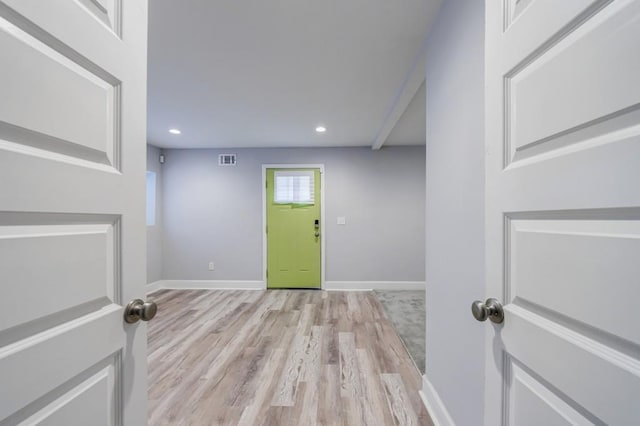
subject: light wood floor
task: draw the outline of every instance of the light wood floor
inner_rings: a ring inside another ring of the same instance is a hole
[[[432,425],[431,421],[419,398],[421,377],[372,292],[332,292],[297,290],[251,291],[163,290],[150,295],[159,307],[158,315],[149,325],[149,425],[156,425],[350,425]]]

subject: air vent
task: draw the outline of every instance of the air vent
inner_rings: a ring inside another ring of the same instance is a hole
[[[236,164],[236,154],[220,154],[218,164],[221,166],[235,166]]]

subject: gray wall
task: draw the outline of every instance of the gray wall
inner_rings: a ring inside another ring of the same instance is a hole
[[[163,279],[191,280],[262,280],[262,164],[325,163],[325,207],[326,281],[424,281],[424,194],[425,164],[423,147],[390,147],[379,151],[363,148],[196,150],[165,150],[167,161],[164,167],[164,256]],[[216,164],[219,153],[237,153],[239,163],[234,167],[221,167]],[[346,226],[336,225],[337,216],[346,216]],[[215,271],[208,271],[209,261],[215,262]]]
[[[163,233],[162,194],[163,172],[162,167],[159,162],[160,149],[147,144],[147,171],[151,171],[156,173],[156,222],[155,226],[147,226],[147,283],[151,283],[162,279],[162,247]]]
[[[481,0],[446,0],[443,4],[428,41],[426,86],[427,130],[426,168],[427,172],[426,247],[427,318],[426,341],[426,375],[445,404],[455,423],[462,425],[480,424],[483,418],[484,370],[484,338],[487,325],[474,321],[470,312],[471,301],[484,297],[484,6]]]

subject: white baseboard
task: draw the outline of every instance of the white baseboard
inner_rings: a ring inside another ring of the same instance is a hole
[[[324,290],[335,291],[354,291],[377,290],[425,290],[425,281],[326,281],[323,288]]]
[[[259,290],[266,289],[265,281],[233,280],[160,280],[147,284],[145,292],[150,293],[162,289],[219,289],[242,290]],[[322,290],[337,291],[356,291],[379,290],[423,290],[425,287],[425,281],[326,281]]]
[[[162,288],[162,283],[164,282],[161,280],[159,280],[154,282],[146,284],[146,294],[148,294],[158,290]]]
[[[423,389],[419,393],[422,400],[435,426],[456,426],[446,408],[446,407],[431,383],[425,375],[423,378]]]
[[[161,280],[147,285],[147,292],[155,291],[159,289],[194,289],[239,290],[262,290],[266,288],[265,283],[261,281],[235,280]]]

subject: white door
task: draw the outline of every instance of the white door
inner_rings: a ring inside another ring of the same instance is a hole
[[[599,1],[595,0],[492,0],[486,2],[486,127],[487,145],[486,182],[487,296],[499,299],[504,303],[504,323],[487,323],[486,425],[558,425],[581,424],[640,425],[640,0]]]
[[[146,327],[143,323],[127,324],[123,321],[124,307],[129,300],[144,295],[145,271],[145,229],[144,216],[147,4],[141,0],[1,0],[0,5],[0,425],[29,424],[64,425],[141,425],[146,423]]]

